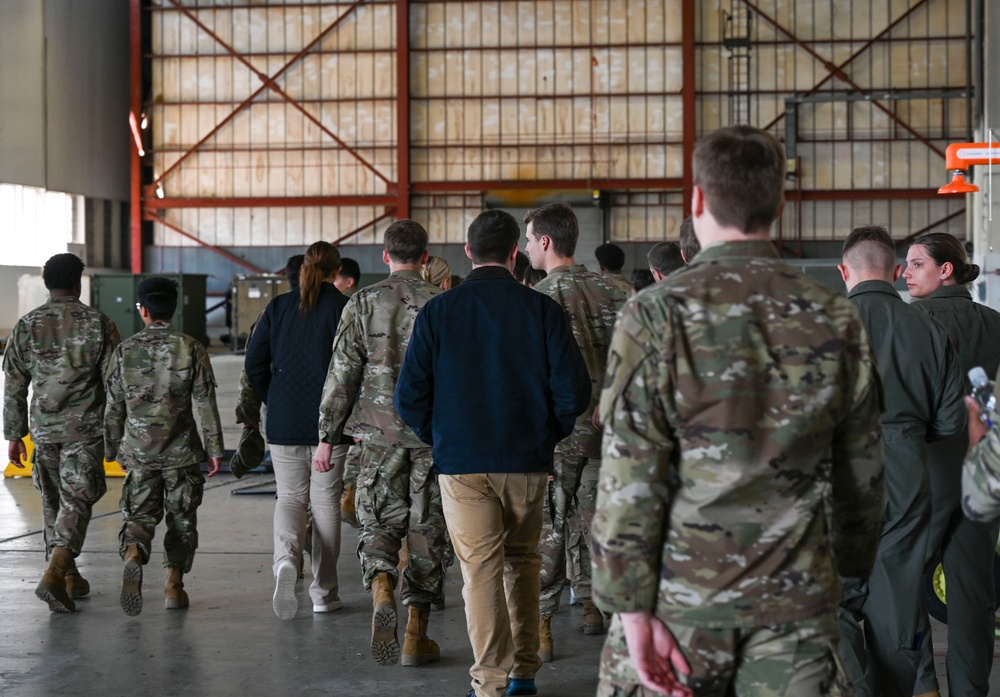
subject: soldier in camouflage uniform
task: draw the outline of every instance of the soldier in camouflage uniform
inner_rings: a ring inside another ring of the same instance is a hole
[[[349,447],[344,463],[343,486],[343,491],[341,503],[341,514],[343,520],[353,527],[359,527],[355,501],[356,489],[356,482],[360,467],[361,450],[359,445],[355,444]],[[341,268],[333,284],[348,298],[352,296],[358,291],[360,282],[360,267],[357,261],[351,258],[343,257],[341,261]]]
[[[599,269],[606,282],[617,288],[629,298],[634,292],[634,285],[621,273],[625,262],[625,254],[621,247],[613,243],[606,243],[597,247],[594,253],[599,265]]]
[[[970,448],[963,464],[962,483],[962,503],[965,514],[970,520],[981,522],[990,522],[1000,518],[1000,428],[995,427],[1000,421],[1000,414],[995,411],[987,415],[992,424],[982,423],[980,407],[974,398],[966,395],[965,402],[968,412],[968,431]],[[1000,371],[994,383],[1000,380]]]
[[[74,560],[81,551],[92,514],[92,507],[106,492],[102,422],[105,399],[103,377],[120,336],[113,322],[101,312],[80,302],[83,262],[73,254],[58,254],[48,260],[43,269],[43,280],[50,295],[48,301],[17,321],[3,357],[5,381],[3,418],[10,462],[19,468],[26,449],[22,439],[29,433],[28,390],[33,387],[30,422],[34,444],[32,478],[41,495],[46,557],[50,563],[36,589],[36,596],[48,603],[51,611],[75,611],[75,599],[89,594],[89,583],[79,574]]]
[[[210,478],[218,472],[224,451],[221,425],[215,398],[215,377],[205,349],[198,341],[175,330],[169,322],[177,309],[177,282],[159,276],[143,280],[137,288],[138,308],[146,328],[121,343],[113,355],[107,378],[108,400],[105,415],[105,442],[109,457],[116,457],[127,472],[119,505],[125,518],[120,534],[120,553],[124,561],[120,605],[128,616],[137,616],[142,610],[142,566],[148,562],[156,526],[166,514],[167,530],[164,539],[164,567],[169,570],[164,592],[166,609],[184,609],[190,603],[183,584],[183,573],[189,573],[198,544],[197,510],[202,500],[205,478],[200,468],[208,457]],[[192,400],[197,407],[205,441],[204,447],[192,410]]]
[[[854,305],[778,259],[767,235],[782,206],[785,161],[781,146],[768,133],[741,126],[714,131],[699,142],[694,152],[692,205],[695,227],[704,249],[688,269],[633,297],[622,310],[612,341],[599,411],[604,427],[603,456],[593,534],[593,593],[599,608],[616,613],[602,654],[598,695],[739,695],[743,697],[850,695],[838,658],[835,611],[841,598],[837,576],[866,577],[873,568],[883,510],[880,426],[881,390],[866,332]]]
[[[608,351],[616,315],[629,296],[609,282],[607,277],[589,271],[574,259],[579,232],[578,221],[571,208],[564,203],[554,203],[529,212],[523,217],[527,227],[526,250],[533,268],[545,270],[547,276],[533,287],[556,301],[563,309],[591,376],[591,405],[578,419],[572,435],[558,443],[555,450],[553,476],[549,486],[548,513],[544,521],[539,549],[542,559],[540,597],[540,658],[544,663],[553,660],[551,621],[558,608],[565,581],[568,560],[574,593],[583,603],[584,612],[578,627],[586,634],[604,634],[604,618],[591,599],[590,579],[589,530],[594,508],[601,451],[601,433],[592,421],[600,395],[600,381],[605,372]]]
[[[442,563],[445,529],[440,492],[432,470],[431,450],[401,421],[392,404],[393,392],[417,314],[426,302],[442,290],[420,279],[420,266],[426,261],[427,232],[413,220],[399,220],[385,231],[383,259],[390,269],[390,278],[359,291],[346,305],[334,343],[333,355],[323,391],[319,424],[320,443],[314,459],[315,467],[329,460],[329,451],[345,432],[354,436],[361,444],[361,461],[356,500],[361,529],[358,553],[363,569],[363,583],[373,596],[372,656],[382,665],[394,664],[400,657],[394,591],[398,576],[399,550],[404,539],[409,549],[409,561],[403,573],[402,602],[410,609],[402,653],[402,665],[417,666],[439,659],[439,646],[426,635],[430,606],[441,600],[444,576]]]

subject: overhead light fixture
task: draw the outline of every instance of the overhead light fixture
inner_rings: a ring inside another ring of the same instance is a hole
[[[148,128],[149,122],[146,112],[142,112],[140,120],[140,129],[145,130]]]
[[[155,190],[156,197],[159,199],[165,198],[165,193],[161,183],[157,183]]]

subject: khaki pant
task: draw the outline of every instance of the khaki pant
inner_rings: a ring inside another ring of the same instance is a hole
[[[340,555],[341,535],[340,503],[342,491],[343,464],[348,450],[348,445],[334,445],[332,458],[334,468],[321,474],[311,466],[314,447],[270,444],[277,492],[273,528],[274,547],[273,566],[274,574],[282,561],[291,560],[297,569],[301,563],[306,534],[307,510],[312,510],[313,530],[310,556],[313,579],[308,592],[314,605],[324,605],[339,599],[337,564]]]
[[[498,697],[505,692],[508,678],[533,679],[541,664],[538,658],[538,606],[540,558],[537,548],[541,532],[547,472],[522,474],[489,474],[445,475],[439,476],[445,520],[463,573],[467,628],[475,658],[470,674],[477,697]]]

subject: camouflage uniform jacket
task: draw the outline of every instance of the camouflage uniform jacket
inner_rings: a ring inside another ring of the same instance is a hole
[[[593,525],[593,595],[602,609],[615,612],[648,611],[665,621],[703,628],[732,628],[788,623],[834,610],[841,599],[838,575],[866,578],[873,567],[883,511],[883,477],[880,420],[882,392],[866,332],[854,304],[780,261],[769,242],[749,240],[719,244],[703,251],[693,265],[634,297],[623,309],[613,338],[600,410],[605,429],[597,508]]]
[[[608,277],[588,271],[584,265],[554,267],[534,288],[555,300],[563,309],[591,376],[592,394],[590,406],[577,420],[573,433],[557,445],[556,452],[569,456],[601,458],[601,433],[593,426],[591,418],[600,398],[601,384],[606,367],[608,351],[617,313],[629,297],[609,282]]]
[[[978,443],[970,448],[963,465],[962,482],[962,505],[967,518],[976,521],[990,522],[1000,517],[1000,425],[1000,414],[994,411],[990,416],[994,425]],[[995,379],[1000,381],[1000,372]]]
[[[192,411],[192,399],[197,406],[208,455],[221,458],[224,453],[221,424],[216,403],[214,374],[205,348],[193,338],[177,331],[167,322],[155,321],[143,330],[122,342],[114,353],[107,380],[108,402],[105,417],[105,443],[108,459],[118,458],[125,466],[152,469],[169,469],[204,463],[206,455]]]
[[[101,437],[105,399],[103,380],[115,347],[122,340],[113,321],[96,309],[81,303],[76,297],[68,296],[49,301],[20,318],[12,332],[3,359],[5,381],[3,418],[5,440],[19,440],[29,433],[27,401],[29,383],[32,387],[30,425],[34,441],[41,443],[60,443]]]
[[[334,342],[332,358],[324,386],[320,406],[319,437],[322,442],[334,443],[345,432],[366,443],[403,448],[427,447],[399,417],[393,405],[393,393],[417,315],[428,299],[444,291],[423,280],[417,271],[396,271],[383,281],[359,290],[349,301],[344,310]]]
[[[609,272],[602,275],[605,282],[620,290],[627,298],[634,294],[634,285],[620,273],[613,273]]]

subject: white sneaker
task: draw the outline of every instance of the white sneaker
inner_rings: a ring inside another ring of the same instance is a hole
[[[341,600],[333,600],[325,604],[313,604],[313,612],[318,614],[323,613],[328,613],[340,610],[344,606]]]
[[[276,573],[276,584],[272,602],[275,615],[284,620],[295,618],[298,608],[298,602],[295,592],[295,587],[298,576],[298,571],[294,563],[287,559],[280,563]]]

